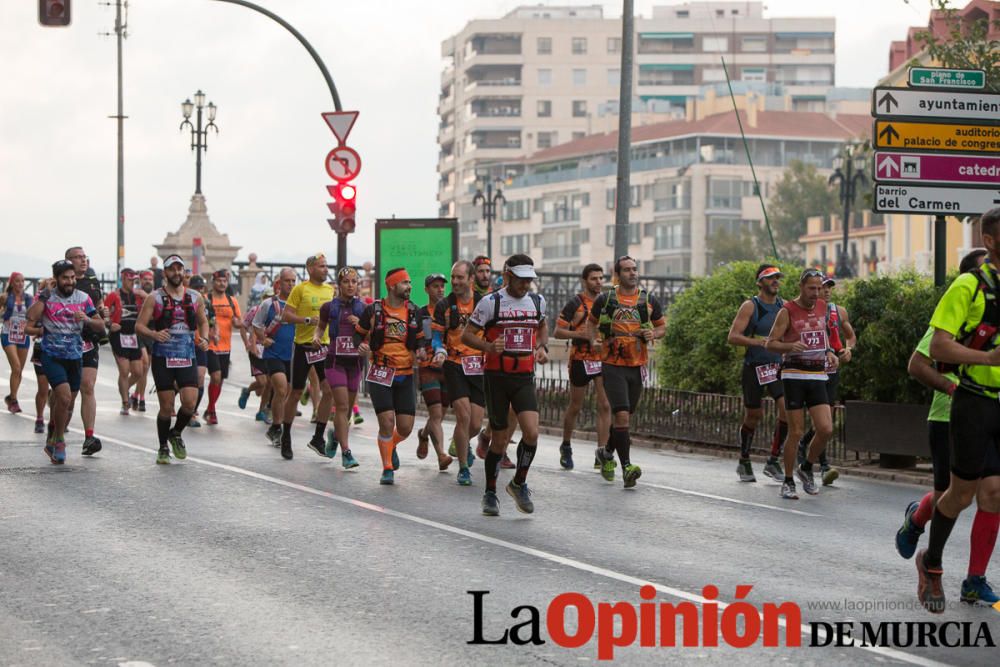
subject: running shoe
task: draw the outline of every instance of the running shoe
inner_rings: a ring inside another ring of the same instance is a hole
[[[783,480],[780,492],[780,497],[784,499],[790,499],[795,500],[799,499],[796,489],[794,481]]]
[[[763,474],[766,476],[779,483],[783,482],[784,478],[784,473],[780,464],[776,458],[774,459],[769,459],[766,463],[763,469]]]
[[[4,401],[9,411],[13,412],[12,406],[14,401],[10,395],[8,395],[4,397]]]
[[[45,432],[45,423],[43,418],[40,418],[35,421],[34,431],[37,435]]]
[[[351,450],[342,450],[342,466],[346,469],[350,469],[359,467],[359,463],[357,461],[353,456]]]
[[[137,395],[133,395],[130,399],[130,408],[137,411],[139,406],[139,399]]]
[[[353,424],[355,425],[359,425],[363,423],[364,423],[364,419],[362,415],[359,413],[354,413],[353,418]]]
[[[266,432],[266,436],[273,447],[274,446],[280,446],[281,427],[277,425],[271,425]]]
[[[916,553],[915,559],[918,576],[918,586],[917,593],[919,601],[926,610],[932,613],[940,614],[945,611],[946,601],[942,583],[943,570],[939,568],[932,569],[927,567],[924,561],[926,550],[922,549]]]
[[[487,516],[499,516],[499,502],[495,491],[487,490],[482,498],[481,509],[483,514]]]
[[[293,459],[293,452],[292,447],[290,442],[282,441],[280,445],[281,451],[281,455],[285,460],[289,460]]]
[[[797,479],[802,483],[804,492],[810,495],[818,495],[818,490],[815,484],[813,471],[804,471],[800,465],[795,471]]]
[[[515,469],[516,465],[512,462],[508,455],[505,453],[503,457],[500,462],[500,468],[507,469]]]
[[[308,442],[307,446],[319,455],[325,458],[326,456],[326,443],[324,437],[314,435],[312,439]]]
[[[85,438],[82,449],[82,454],[86,456],[90,456],[102,450],[102,443],[100,439],[93,436]]]
[[[303,392],[300,397],[299,401],[300,405],[305,406],[309,402],[310,398],[310,396],[308,392],[303,391]]]
[[[202,424],[196,415],[192,415],[192,416],[188,424],[188,428],[201,428]]]
[[[514,500],[519,511],[528,514],[533,513],[534,509],[533,503],[530,497],[531,493],[526,483],[518,485],[512,479],[505,487],[506,491]]]
[[[245,409],[251,392],[249,388],[245,387],[241,389],[241,392],[238,401],[238,405],[242,411]]]
[[[568,443],[560,444],[560,458],[559,462],[562,467],[567,470],[572,470],[574,467],[574,463],[572,457],[572,446]]]
[[[385,469],[382,473],[379,484],[384,485],[394,485],[394,471],[391,469]]]
[[[180,434],[178,433],[171,432],[168,438],[168,441],[172,449],[174,458],[181,460],[186,459],[186,449],[185,444]]]
[[[327,429],[326,440],[324,454],[329,458],[333,458],[336,454],[339,443],[336,437],[335,432],[331,429]]]
[[[428,456],[429,438],[424,429],[420,428],[417,433],[418,439],[418,445],[416,449],[416,455],[418,459],[424,459]]]
[[[17,400],[13,398],[8,404],[8,409],[12,414],[16,414],[22,412],[22,411]]]
[[[43,450],[50,460],[51,463],[56,463],[55,458],[55,448],[53,442],[46,442]]]
[[[400,460],[398,455],[396,445],[392,449],[391,461],[392,465],[392,470],[398,470],[400,467]]]
[[[123,402],[120,411],[120,416],[129,416],[130,405],[129,402]]]
[[[823,486],[832,486],[835,481],[839,478],[839,471],[835,468],[828,466],[821,466],[820,471]]]
[[[457,484],[464,486],[471,486],[472,482],[470,468],[461,468],[457,475]]]
[[[159,448],[156,460],[156,464],[170,464],[170,453],[168,448],[164,446]]]
[[[144,399],[140,398],[138,402],[138,406],[137,408],[139,412],[146,412],[146,404]]]
[[[470,445],[467,452],[467,457],[466,461],[467,467],[471,467],[475,460],[475,456]],[[484,459],[485,461],[485,457],[481,457]]]
[[[268,416],[266,411],[260,410],[255,414],[255,421],[265,423],[269,423]]]
[[[450,466],[454,459],[450,455],[442,454],[438,459],[439,471],[442,472],[447,470]]]
[[[753,471],[750,459],[740,459],[736,469],[740,481],[749,483],[757,481]]]
[[[642,472],[640,466],[633,464],[629,464],[624,467],[623,474],[624,488],[634,488],[638,479],[641,477]]]
[[[895,541],[897,553],[906,560],[912,557],[916,549],[920,536],[924,533],[924,528],[916,526],[912,521],[912,517],[919,507],[919,501],[912,501],[907,507],[904,513],[904,519],[902,524],[896,534]]]
[[[456,444],[454,438],[452,438],[449,445],[448,454],[453,457],[457,457],[457,453]]]
[[[1000,599],[992,589],[985,577],[986,576],[970,576],[962,582],[961,589],[961,601],[972,605],[994,606]]]
[[[53,447],[54,449],[54,453],[52,459],[53,463],[58,464],[64,464],[66,460],[66,446],[65,442],[60,440],[54,443]]]
[[[593,468],[596,470],[600,471],[602,468],[602,464],[599,458],[595,456],[595,458]]]
[[[208,425],[218,425],[218,419],[216,414],[214,411],[208,412],[210,411],[205,411],[204,415],[205,423]]]
[[[605,448],[598,446],[595,452],[597,459],[601,464],[601,475],[605,480],[610,482],[614,480],[617,463],[614,459],[614,454],[607,452]]]
[[[481,433],[477,438],[477,444],[475,450],[475,455],[480,459],[485,460],[488,448],[490,443],[488,438],[484,442],[484,439]],[[472,449],[470,445],[470,454]]]

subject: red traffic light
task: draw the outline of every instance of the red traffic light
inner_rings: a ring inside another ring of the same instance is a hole
[[[340,234],[354,233],[356,226],[355,218],[356,206],[356,187],[347,183],[327,186],[328,191],[334,198],[333,202],[328,203],[328,207],[334,217],[327,220],[332,230]]]
[[[53,26],[62,27],[69,26],[71,22],[71,0],[38,0],[38,9],[39,23],[44,26]]]

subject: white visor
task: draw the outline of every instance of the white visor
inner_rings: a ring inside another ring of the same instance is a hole
[[[537,274],[536,274],[533,266],[529,265],[520,265],[516,266],[508,266],[508,270],[515,276],[519,278],[537,278]]]

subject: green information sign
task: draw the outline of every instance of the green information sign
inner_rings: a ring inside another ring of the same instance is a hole
[[[377,280],[376,295],[382,298],[385,294],[385,276],[389,270],[399,267],[407,269],[413,284],[410,301],[420,306],[427,305],[427,296],[424,287],[424,278],[431,273],[438,273],[450,277],[451,267],[457,259],[458,247],[458,224],[455,218],[439,219],[378,219],[375,228],[375,241]]]
[[[970,70],[914,67],[909,69],[909,86],[936,88],[952,88],[978,90],[985,88],[985,70]]]

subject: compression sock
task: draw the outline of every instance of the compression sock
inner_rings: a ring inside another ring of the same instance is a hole
[[[750,457],[750,452],[754,436],[755,430],[751,429],[744,425],[741,425],[739,430],[740,444],[740,455],[742,459],[746,459]]]
[[[611,448],[617,451],[621,466],[624,467],[630,464],[630,438],[628,428],[616,428],[611,428],[610,436]]]
[[[934,491],[929,491],[921,498],[917,509],[910,518],[911,523],[919,528],[923,528],[932,517],[934,506]]]
[[[209,401],[207,409],[210,412],[215,412],[217,401],[221,393],[222,385],[210,384],[208,390]]]
[[[392,470],[391,456],[393,445],[392,436],[385,438],[380,434],[377,439],[377,442],[381,459],[382,460],[383,470]]]
[[[281,444],[291,444],[291,436],[292,422],[286,422],[282,424]]]
[[[161,448],[167,446],[170,430],[170,417],[162,417],[158,415],[156,421],[159,444]]]
[[[985,576],[986,570],[994,549],[1000,526],[1000,513],[994,513],[986,512],[980,509],[976,513],[973,523],[970,536],[970,554],[968,576]]]
[[[326,422],[322,421],[316,421],[314,433],[314,438],[323,438],[325,434],[326,426]]]
[[[487,490],[495,492],[497,479],[499,472],[499,465],[503,455],[495,453],[490,449],[487,453],[485,460],[484,466],[486,478],[486,486]]]
[[[180,434],[187,426],[193,416],[193,413],[181,407],[177,414],[176,421],[172,430],[173,433]]]
[[[782,450],[782,446],[787,436],[788,428],[787,422],[779,420],[777,423],[774,436],[772,440],[770,455],[772,460],[776,460],[781,454]]]
[[[940,569],[944,547],[956,522],[956,518],[948,517],[941,512],[939,508],[935,507],[932,519],[930,523],[930,536],[924,562],[925,566],[929,568]]]
[[[519,443],[517,449],[517,456],[516,469],[514,477],[514,482],[519,485],[523,484],[533,459],[537,450],[537,443],[533,444],[526,443],[523,439]]]

